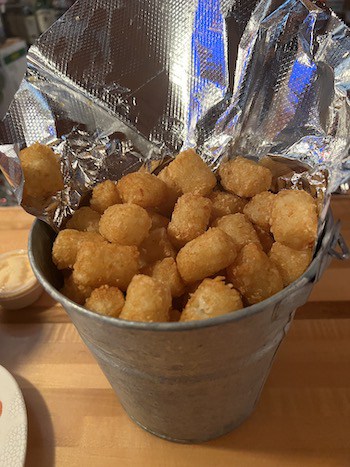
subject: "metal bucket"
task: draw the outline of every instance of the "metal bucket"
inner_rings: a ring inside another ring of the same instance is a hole
[[[293,284],[268,300],[240,311],[210,320],[187,323],[173,323],[145,324],[113,319],[90,312],[72,302],[58,292],[62,280],[51,259],[51,250],[55,234],[48,225],[40,221],[34,222],[29,241],[29,253],[32,266],[37,277],[47,292],[65,308],[82,338],[98,362],[129,416],[138,424],[153,434],[174,441],[188,443],[200,442],[216,438],[234,429],[250,416],[256,405],[279,346],[290,326],[295,310],[306,302],[314,285],[330,262],[331,256],[346,257],[345,248],[338,227],[329,213],[315,259],[305,274]],[[337,244],[344,248],[340,255],[334,250]]]

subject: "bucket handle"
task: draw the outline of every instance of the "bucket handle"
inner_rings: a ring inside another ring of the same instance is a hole
[[[334,233],[333,240],[330,246],[329,253],[330,256],[339,260],[346,260],[350,258],[350,251],[341,233],[340,232],[341,228],[341,224],[339,220],[334,229]]]

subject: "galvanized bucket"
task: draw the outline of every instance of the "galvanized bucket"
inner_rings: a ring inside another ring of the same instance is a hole
[[[346,248],[339,232],[339,226],[334,223],[329,213],[315,259],[307,271],[300,279],[278,294],[263,302],[240,311],[210,320],[189,323],[153,324],[136,323],[104,317],[88,311],[72,302],[58,292],[62,280],[51,259],[51,250],[55,234],[48,225],[39,220],[34,223],[29,240],[29,253],[32,266],[37,277],[47,292],[65,308],[82,338],[98,362],[129,416],[139,425],[155,435],[174,441],[188,443],[201,442],[221,436],[239,426],[254,410],[280,344],[289,328],[296,309],[307,301],[314,284],[320,277],[333,256],[341,258],[346,256]],[[343,251],[339,254],[335,249],[338,243]]]

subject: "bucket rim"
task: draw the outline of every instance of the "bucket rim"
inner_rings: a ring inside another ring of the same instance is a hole
[[[276,294],[261,302],[233,312],[210,319],[186,322],[149,323],[130,321],[104,316],[86,309],[82,306],[77,304],[62,294],[47,280],[37,263],[33,250],[33,244],[35,231],[41,224],[48,225],[43,221],[37,218],[31,227],[28,242],[28,253],[31,266],[36,277],[46,292],[59,303],[70,316],[70,310],[74,310],[77,314],[86,318],[91,319],[103,325],[109,325],[130,330],[144,331],[165,332],[193,331],[204,328],[213,327],[248,318],[260,312],[265,308],[283,301],[284,298],[308,284],[312,280],[309,278],[317,277],[317,265],[321,260],[324,255],[328,254],[325,247],[330,244],[333,234],[331,213],[329,211],[324,228],[323,239],[320,247],[312,262],[304,274],[294,282]]]

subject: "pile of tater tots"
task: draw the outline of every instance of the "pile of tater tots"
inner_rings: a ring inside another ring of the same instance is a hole
[[[215,175],[195,151],[190,149],[181,153],[157,175],[142,170],[126,175],[117,182],[106,180],[94,188],[89,205],[78,209],[56,238],[52,253],[54,263],[64,276],[63,294],[75,302],[96,313],[126,320],[146,322],[161,322],[202,320],[226,314],[260,302],[277,293],[300,277],[310,265],[317,236],[318,218],[316,202],[305,190],[285,189],[277,193],[271,192],[272,174],[269,168],[245,158],[238,157],[222,164]]]

